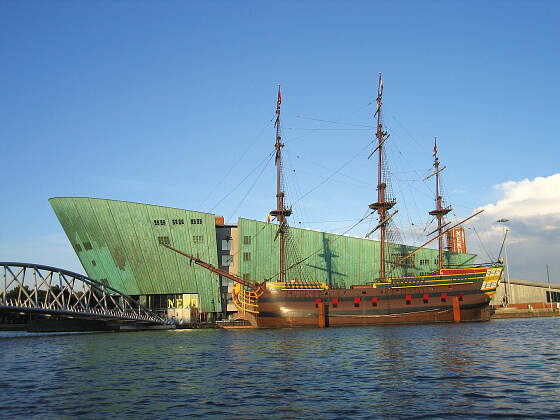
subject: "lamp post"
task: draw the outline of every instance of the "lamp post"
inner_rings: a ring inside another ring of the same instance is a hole
[[[505,307],[508,306],[511,295],[510,278],[510,274],[508,261],[507,246],[507,236],[509,229],[504,224],[504,238],[498,259],[499,260],[501,255],[502,249],[504,250],[505,262],[506,273],[507,277],[506,284],[504,288],[505,292]],[[497,219],[497,223],[505,223],[509,221],[509,219],[502,218],[498,220]]]

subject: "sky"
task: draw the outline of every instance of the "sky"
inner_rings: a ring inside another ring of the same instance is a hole
[[[293,206],[292,226],[363,236],[376,222],[372,217],[350,230],[376,198],[376,158],[368,159],[375,136],[374,108],[379,71],[384,81],[383,123],[391,137],[386,143],[386,157],[399,212],[394,218],[406,243],[420,245],[435,226],[427,212],[435,207],[433,179],[422,181],[433,169],[433,138],[437,136],[444,200],[454,208],[449,218],[458,221],[481,209],[486,210],[466,226],[467,248],[484,262],[497,257],[505,230],[509,228],[507,248],[511,277],[546,282],[546,264],[550,265],[551,281],[560,284],[560,183],[558,130],[560,3],[553,1],[363,1],[207,2],[173,1],[16,1],[0,0],[0,126],[3,196],[0,212],[0,261],[33,262],[84,272],[47,200],[59,196],[84,196],[139,202],[215,213],[234,223],[241,217],[263,220],[275,204],[274,161],[270,158],[275,139],[273,122],[278,84],[282,90],[281,120],[287,201]]]

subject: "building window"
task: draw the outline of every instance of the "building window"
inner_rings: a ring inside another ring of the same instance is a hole
[[[92,266],[96,266],[96,261],[94,260],[91,261]]]
[[[251,261],[251,253],[249,252],[244,252],[243,255],[243,261]]]
[[[227,267],[232,266],[233,264],[233,255],[222,255],[221,258],[221,265]]]
[[[434,265],[437,265],[439,261],[438,261],[437,257],[435,260],[434,258]]]
[[[83,245],[85,250],[91,250],[92,248],[92,246],[90,242],[84,242]]]
[[[222,242],[222,249],[223,251],[227,251],[231,250],[232,242],[232,240],[230,239],[223,239]]]
[[[193,241],[194,243],[199,244],[204,243],[204,236],[202,235],[193,235]]]
[[[75,244],[74,247],[75,251],[77,252],[81,252],[82,250],[81,246],[79,244]]]
[[[429,264],[429,260],[427,259],[420,259],[419,262],[420,265],[427,265]]]
[[[242,279],[245,281],[250,281],[251,279],[250,273],[244,273]]]
[[[406,255],[396,254],[391,254],[390,259],[391,264],[398,264],[396,263],[400,261],[399,266],[410,267],[414,267],[415,265],[415,255],[413,255],[409,257],[402,261],[401,262],[402,258]]]
[[[246,245],[250,245],[251,243],[251,236],[244,236],[243,239],[243,244]]]
[[[546,297],[547,303],[556,302],[560,302],[560,292],[550,291],[546,291]]]
[[[190,219],[192,225],[197,224],[202,224],[202,219],[198,218],[194,218],[196,219]]]
[[[166,225],[166,221],[162,219],[157,219],[159,220],[154,220],[154,225],[158,226],[162,226]]]
[[[170,240],[168,236],[159,236],[158,239],[158,243],[164,245],[162,244],[169,245],[170,245]]]
[[[172,219],[172,224],[175,225],[184,225],[184,219]]]

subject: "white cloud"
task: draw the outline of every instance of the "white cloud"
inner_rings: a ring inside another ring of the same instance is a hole
[[[491,203],[479,208],[485,211],[474,225],[486,247],[492,256],[496,258],[504,233],[504,226],[509,227],[508,240],[508,253],[511,277],[537,281],[546,281],[546,263],[551,266],[551,281],[560,284],[560,173],[547,177],[538,177],[532,180],[510,181],[494,186],[500,195],[496,203]],[[477,244],[470,249],[479,254],[479,259],[484,260],[485,253],[481,246]],[[496,223],[500,219],[509,219],[507,223]]]

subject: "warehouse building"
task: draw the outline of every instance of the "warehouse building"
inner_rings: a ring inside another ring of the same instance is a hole
[[[553,308],[558,309],[560,301],[560,285],[516,279],[511,279],[508,281],[503,278],[495,294],[490,303],[493,307],[501,307],[505,306],[523,309],[530,309]]]

